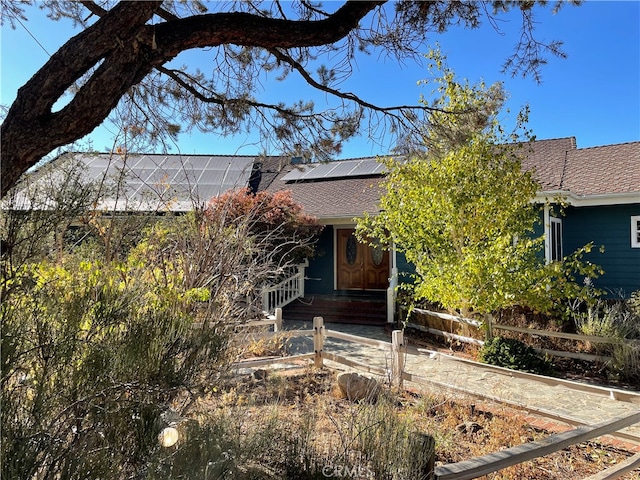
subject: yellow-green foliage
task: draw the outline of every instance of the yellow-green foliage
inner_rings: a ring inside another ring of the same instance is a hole
[[[417,299],[425,299],[451,310],[489,312],[516,304],[532,306],[542,310],[552,309],[554,300],[582,293],[581,287],[575,283],[575,273],[594,277],[598,267],[582,263],[577,256],[566,262],[543,266],[543,237],[535,238],[535,226],[540,220],[540,208],[532,203],[540,187],[530,172],[522,170],[521,159],[529,147],[529,134],[505,136],[496,116],[502,102],[499,88],[457,82],[450,70],[446,68],[438,88],[441,97],[431,106],[436,108],[422,134],[423,150],[411,151],[406,158],[383,160],[388,172],[378,217],[367,216],[357,225],[361,238],[393,242],[416,269],[414,292]],[[518,129],[526,122],[526,111],[519,116]],[[442,59],[436,55],[436,65],[442,68]]]
[[[160,414],[182,390],[199,391],[214,381],[224,359],[227,330],[225,318],[216,316],[209,289],[202,287],[186,288],[178,272],[157,263],[142,270],[137,260],[126,263],[87,261],[72,255],[64,255],[55,263],[47,260],[25,265],[5,276],[2,281],[2,419],[3,431],[2,454],[2,477],[29,478],[43,470],[58,478],[114,478],[121,474],[125,477],[143,467],[149,455],[156,449]],[[217,324],[214,329],[207,323],[196,331],[191,327],[203,303],[209,307],[209,318]],[[157,281],[156,268],[162,271],[162,281]]]

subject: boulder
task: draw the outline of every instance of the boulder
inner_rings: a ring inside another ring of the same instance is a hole
[[[348,399],[353,402],[364,400],[374,402],[377,400],[381,392],[381,388],[378,382],[374,379],[362,376],[356,373],[347,373],[345,372],[338,375],[337,382],[340,392]]]

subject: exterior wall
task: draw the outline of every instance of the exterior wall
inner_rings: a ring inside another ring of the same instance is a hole
[[[640,203],[628,205],[585,207],[568,207],[563,218],[563,238],[565,255],[570,253],[590,242],[594,241],[594,250],[585,258],[605,269],[605,273],[593,283],[597,287],[606,290],[609,296],[618,296],[622,293],[626,298],[634,291],[640,290],[640,248],[631,248],[631,216],[640,215]],[[605,252],[600,254],[599,249],[601,245],[605,247]]]
[[[565,216],[561,216],[563,228],[563,249],[566,256],[593,240],[595,248],[585,259],[601,266],[605,270],[605,274],[595,281],[595,286],[607,291],[610,296],[617,296],[621,293],[628,297],[633,291],[640,290],[640,248],[631,248],[630,217],[636,215],[640,215],[640,203],[631,205],[584,207],[568,207]],[[334,226],[328,224],[322,232],[317,245],[317,256],[310,260],[306,272],[308,279],[305,284],[306,295],[331,295],[342,293],[334,289]],[[397,268],[400,273],[398,281],[403,284],[412,280],[402,272],[415,273],[414,268],[406,260],[402,252],[397,252]],[[536,225],[535,237],[543,233],[542,222]],[[601,245],[605,247],[605,253],[598,252]]]
[[[309,265],[306,269],[306,275],[308,279],[305,282],[305,295],[329,295],[334,293],[334,227],[328,224],[321,233],[316,248],[316,256],[309,260]]]
[[[413,283],[413,279],[409,276],[415,274],[415,266],[409,262],[407,260],[403,252],[397,252],[396,259],[396,263],[399,274],[398,275],[398,283],[402,284],[406,284]]]

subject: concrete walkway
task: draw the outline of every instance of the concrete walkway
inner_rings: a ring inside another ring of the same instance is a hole
[[[530,376],[521,376],[516,372],[502,368],[479,365],[440,353],[429,355],[406,354],[405,372],[420,377],[420,385],[410,382],[405,385],[418,390],[441,389],[460,395],[467,394],[487,400],[504,403],[569,425],[594,425],[618,417],[640,411],[640,392],[630,392],[606,388],[583,387],[583,384],[544,377]],[[338,355],[389,372],[391,363],[391,352],[360,344],[329,337],[325,338],[324,351]],[[380,327],[331,323],[326,323],[326,329],[391,343],[390,334]],[[617,437],[626,444],[636,444],[635,450],[640,451],[640,422],[622,430]],[[291,339],[291,355],[313,352],[313,341],[310,337]],[[311,323],[284,321],[284,330],[312,329]],[[324,361],[327,365],[340,370],[359,371],[359,369],[328,361]],[[429,381],[427,388],[422,380]]]

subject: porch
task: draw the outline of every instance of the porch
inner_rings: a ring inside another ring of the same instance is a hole
[[[387,322],[387,313],[386,292],[351,292],[343,294],[337,293],[333,295],[310,295],[294,300],[283,308],[283,320],[288,321],[299,321],[312,322],[314,317],[322,316],[325,322],[334,323],[357,324],[363,324],[375,326],[384,326]]]
[[[397,284],[397,269],[391,269],[391,277],[385,277],[385,281],[379,285],[387,288],[374,290],[346,289],[332,290],[325,288],[318,291],[317,287],[307,290],[305,285],[309,279],[306,275],[306,263],[290,268],[282,281],[277,284],[264,288],[262,292],[262,307],[264,312],[272,314],[276,308],[282,308],[284,320],[312,322],[314,317],[322,316],[326,322],[336,323],[381,326],[387,325],[394,320],[395,291]]]

